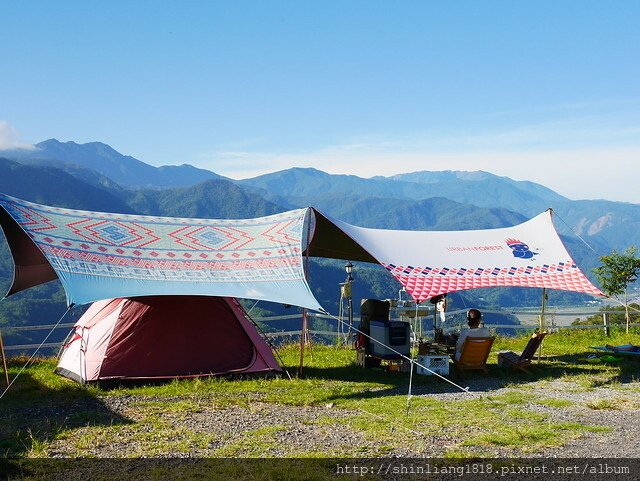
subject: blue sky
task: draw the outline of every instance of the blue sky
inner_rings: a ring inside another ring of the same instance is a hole
[[[538,181],[571,198],[604,198],[640,203],[640,1],[547,1],[341,1],[296,2],[266,1],[113,1],[3,2],[0,38],[0,148],[23,147],[50,138],[81,142],[100,141],[153,165],[191,163],[237,179],[294,166],[311,166],[333,173],[351,173],[365,177],[421,170],[485,170],[516,179]]]

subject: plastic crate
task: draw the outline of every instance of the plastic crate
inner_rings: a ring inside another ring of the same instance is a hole
[[[449,375],[449,356],[445,355],[419,355],[417,358],[417,373],[423,375],[433,375],[433,373],[444,375]],[[428,371],[424,368],[430,369]]]

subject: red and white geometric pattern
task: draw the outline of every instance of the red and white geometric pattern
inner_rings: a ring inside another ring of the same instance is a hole
[[[399,266],[391,264],[382,264],[403,285],[416,301],[421,302],[437,295],[469,289],[492,287],[534,287],[573,291],[602,297],[602,292],[589,281],[572,260],[555,264],[538,266],[465,268]]]
[[[259,219],[223,220],[170,218],[124,215],[79,211],[39,205],[0,195],[0,203],[20,225],[42,251],[56,271],[73,275],[89,275],[124,279],[181,280],[192,282],[232,282],[237,279],[261,282],[268,280],[297,280],[305,278],[301,261],[303,224],[306,210],[302,209]]]

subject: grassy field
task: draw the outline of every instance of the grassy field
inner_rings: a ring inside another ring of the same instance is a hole
[[[425,376],[413,375],[413,397],[408,401],[409,374],[360,368],[354,365],[355,353],[349,349],[316,345],[306,351],[304,377],[290,380],[285,377],[240,379],[209,378],[105,389],[93,386],[84,387],[53,374],[55,359],[39,359],[26,369],[0,404],[0,450],[2,457],[33,458],[62,457],[346,457],[400,455],[424,455],[434,453],[445,458],[464,458],[472,456],[528,456],[565,445],[572,440],[590,434],[606,436],[614,428],[584,421],[580,416],[566,418],[566,412],[639,410],[640,362],[628,361],[618,364],[591,363],[586,360],[590,345],[640,343],[640,334],[615,333],[610,339],[595,331],[563,331],[549,335],[544,342],[543,359],[531,376],[496,366],[496,353],[507,348],[520,353],[527,338],[498,338],[490,358],[490,376],[470,374],[456,383],[470,387],[470,393],[462,393],[444,381]],[[240,425],[226,433],[203,429],[197,421],[218,418],[225,421],[236,414],[267,419],[259,426],[247,429]],[[298,346],[285,346],[279,351],[287,368],[294,374],[299,360]],[[15,358],[10,364],[10,374],[15,377],[25,360]],[[293,431],[314,438],[297,443]]]

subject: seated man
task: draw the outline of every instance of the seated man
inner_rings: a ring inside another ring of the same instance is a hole
[[[462,330],[456,344],[455,360],[460,360],[461,351],[466,337],[491,337],[490,331],[484,327],[480,327],[482,315],[478,309],[470,309],[467,313],[467,317],[469,329]]]

